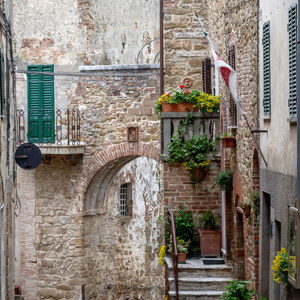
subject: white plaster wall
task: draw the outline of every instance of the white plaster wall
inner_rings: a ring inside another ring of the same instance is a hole
[[[289,114],[288,100],[289,96],[289,71],[288,34],[287,30],[288,16],[288,8],[298,1],[292,0],[282,1],[264,0],[260,2],[260,10],[261,14],[260,21],[260,34],[259,38],[260,52],[260,119],[261,129],[268,130],[268,133],[261,133],[261,148],[268,164],[268,169],[272,171],[290,175],[296,175],[296,124],[293,125],[287,121]],[[263,51],[262,42],[263,24],[270,20],[270,42],[271,46],[270,50],[271,72],[271,118],[268,120],[264,119],[263,106]],[[267,168],[263,162],[260,167]]]

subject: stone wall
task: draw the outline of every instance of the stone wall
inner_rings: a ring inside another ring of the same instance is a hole
[[[13,73],[10,71],[14,69],[13,54],[13,38],[10,25],[12,21],[12,9],[10,1],[2,1],[0,7],[1,13],[0,20],[1,24],[0,35],[1,65],[2,65],[1,88],[1,105],[0,128],[1,139],[0,146],[0,298],[9,300],[14,299],[14,293],[15,253],[15,218],[19,212],[20,206],[16,196],[15,173],[15,163],[14,159],[15,147],[14,143],[15,133],[15,122],[14,115],[15,111],[14,84]]]
[[[257,119],[258,115],[257,98],[258,88],[258,55],[257,44],[258,40],[257,5],[257,1],[231,1],[221,2],[211,1],[209,4],[209,24],[207,31],[219,55],[224,61],[228,62],[229,49],[233,44],[235,47],[235,67],[238,77],[238,93],[250,124],[255,130],[258,125]],[[236,215],[239,214],[237,210],[244,202],[250,202],[251,191],[257,187],[257,177],[253,183],[253,167],[254,161],[255,145],[249,129],[242,115],[238,111],[236,128],[230,128],[231,123],[229,113],[229,91],[220,76],[220,92],[223,96],[221,122],[223,125],[223,132],[230,131],[236,135],[236,141],[237,145],[234,150],[223,150],[223,168],[225,161],[230,161],[230,166],[234,173],[234,192],[231,200],[226,201],[232,205],[232,213]],[[237,238],[239,229],[233,223],[233,229],[236,233],[232,238],[231,244],[233,257],[233,262],[234,270],[245,268],[245,275],[235,272],[234,276],[244,277],[254,283],[253,287],[257,290],[258,286],[258,221],[252,212],[250,217],[246,218],[241,209],[242,217],[242,223],[244,232],[240,235],[244,241],[244,246],[240,247],[240,242]]]
[[[184,78],[189,77],[193,82],[191,89],[202,88],[202,78],[201,74],[202,66],[202,59],[209,56],[210,52],[207,46],[207,41],[197,20],[194,11],[196,10],[202,20],[207,24],[207,9],[209,1],[177,0],[172,0],[168,1],[164,1],[164,30],[165,52],[165,90],[167,91],[171,88],[176,88],[182,83]]]
[[[67,98],[68,107],[79,106],[81,113],[82,130],[81,135],[86,147],[82,157],[52,155],[50,162],[46,159],[43,164],[26,176],[23,170],[19,172],[18,181],[21,201],[27,205],[21,219],[21,280],[20,284],[26,299],[47,299],[51,297],[73,299],[81,294],[81,285],[86,284],[86,292],[90,299],[131,299],[140,297],[148,299],[157,299],[163,285],[163,278],[158,263],[158,256],[161,239],[158,223],[158,217],[160,213],[156,180],[157,165],[153,160],[158,158],[159,132],[159,122],[153,114],[153,106],[158,94],[159,76],[156,66],[149,66],[142,69],[131,67],[121,67],[116,70],[103,69],[96,71],[100,76],[81,77],[78,81],[71,81],[62,98]],[[126,181],[130,178],[135,189],[134,209],[135,213],[131,220],[122,221],[118,215],[118,184],[122,178]],[[95,209],[93,214],[89,213],[89,197],[91,188],[94,194],[101,194],[106,205],[104,210]],[[127,142],[127,127],[138,127],[138,139],[134,142]],[[138,160],[117,175],[121,168],[139,156],[151,157],[152,160]],[[145,276],[150,272],[153,276],[153,280]],[[127,270],[132,270],[129,277]],[[124,281],[127,272],[128,280]]]

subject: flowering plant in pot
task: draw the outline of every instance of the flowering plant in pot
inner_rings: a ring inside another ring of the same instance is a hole
[[[195,89],[190,91],[185,89],[183,85],[179,85],[180,91],[179,91],[173,89],[168,93],[163,94],[156,102],[154,107],[156,115],[160,116],[162,111],[205,111],[210,113],[218,110],[220,105],[220,96],[214,96]]]
[[[176,238],[177,242],[177,246],[178,258],[178,263],[185,263],[187,254],[188,252],[189,242],[184,241],[184,240],[178,237]],[[171,252],[172,252],[172,246],[171,239],[168,245],[168,251]]]

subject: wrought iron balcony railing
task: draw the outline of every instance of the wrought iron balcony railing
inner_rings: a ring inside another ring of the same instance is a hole
[[[28,111],[21,109],[17,109],[16,116],[17,126],[16,141],[18,145],[26,142],[40,144],[64,146],[80,145],[81,131],[81,118],[79,109],[72,108],[74,109],[68,109],[64,112],[59,109],[54,110],[52,109],[29,109]]]
[[[204,112],[193,112],[193,116],[194,120],[192,124],[185,131],[184,135],[184,139],[188,139],[192,136],[198,136],[201,134],[205,134],[209,140],[213,140],[219,135],[220,131],[220,121],[219,112],[210,113]],[[168,147],[171,142],[172,137],[178,134],[178,129],[184,122],[187,116],[187,112],[163,112],[161,117],[163,121],[163,133],[162,154],[161,159],[166,160],[168,156]],[[217,143],[217,150],[219,150],[219,143]]]

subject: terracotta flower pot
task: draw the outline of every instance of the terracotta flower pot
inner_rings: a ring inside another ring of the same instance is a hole
[[[193,178],[195,182],[200,182],[204,180],[206,176],[208,171],[207,170],[207,169],[203,167],[198,167],[200,168],[193,168],[192,170],[193,174]]]
[[[215,256],[220,256],[221,250],[221,231],[219,230],[198,230],[200,238],[200,245],[201,257],[206,256],[210,257]]]
[[[162,112],[181,112],[194,111],[198,111],[198,109],[193,107],[194,106],[190,103],[184,103],[172,104],[167,102],[163,102],[162,105]]]
[[[222,142],[224,148],[234,148],[236,145],[236,141],[234,137],[223,137],[221,138]]]
[[[178,263],[185,263],[186,261],[186,259],[187,253],[178,253]]]

